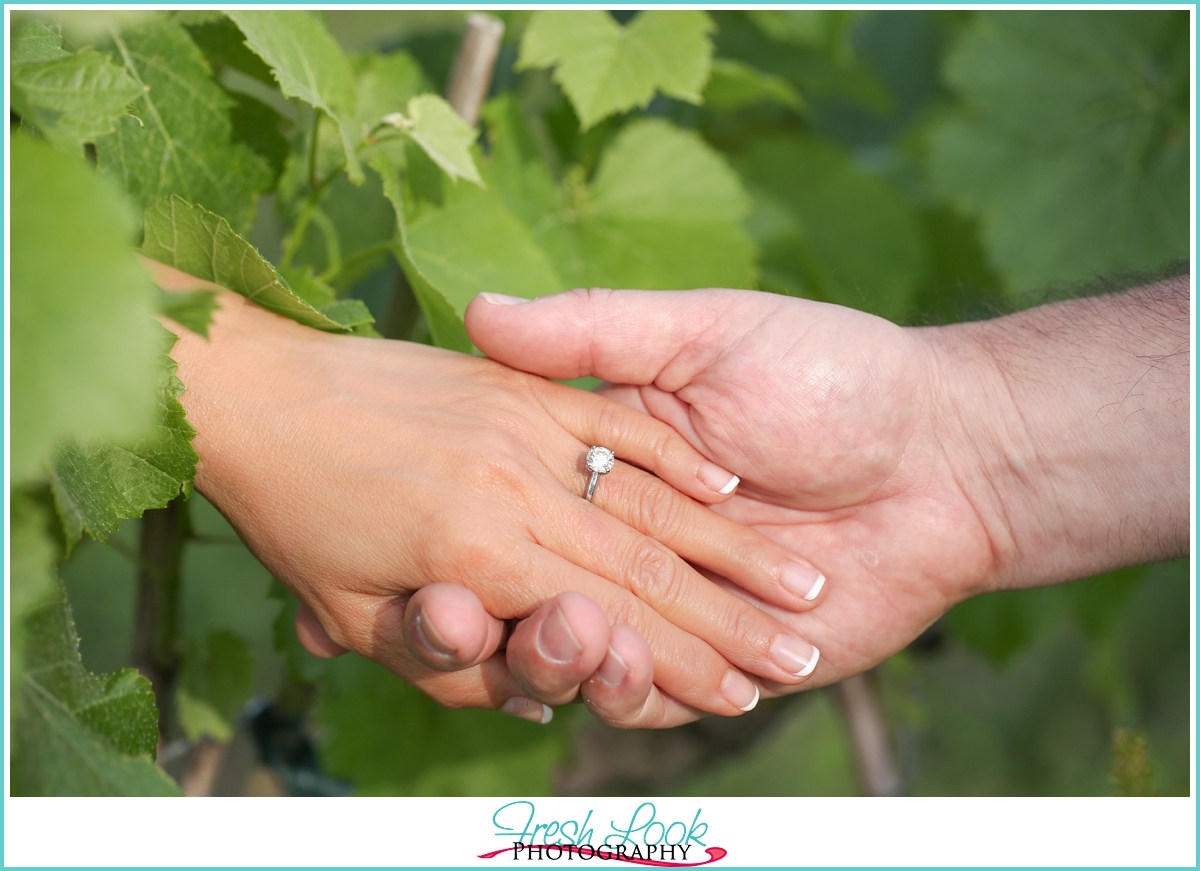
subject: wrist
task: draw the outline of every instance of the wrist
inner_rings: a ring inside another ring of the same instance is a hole
[[[219,506],[254,484],[257,446],[264,443],[280,406],[302,401],[297,388],[320,372],[320,365],[314,365],[331,337],[270,312],[235,293],[222,290],[206,338],[170,322],[166,324],[179,337],[169,354],[178,364],[177,374],[186,388],[180,400],[197,433],[194,444],[199,456],[195,485],[200,492]]]
[[[994,563],[984,589],[1027,587],[1063,581],[1187,553],[1189,368],[1187,324],[1187,285],[1180,294],[1164,292],[1161,286],[1043,306],[995,320],[930,330],[940,382],[939,421],[950,464],[987,532]]]

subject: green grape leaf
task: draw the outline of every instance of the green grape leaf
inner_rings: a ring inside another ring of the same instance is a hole
[[[740,224],[751,204],[735,172],[696,133],[675,128],[663,120],[648,119],[629,124],[605,151],[578,221],[580,259],[556,260],[560,273],[574,286],[602,286],[653,289],[673,289],[714,286],[740,288],[754,286],[756,249]]]
[[[228,92],[234,103],[230,111],[231,134],[234,141],[243,144],[266,162],[270,171],[268,189],[273,188],[282,174],[291,151],[288,141],[282,130],[285,120],[276,110],[257,99],[241,92]]]
[[[483,184],[469,149],[478,134],[440,97],[430,93],[411,98],[407,106],[407,116],[397,113],[384,119],[406,133],[425,151],[429,157],[453,179],[462,178],[479,185]]]
[[[310,267],[298,268],[293,267],[280,269],[280,273],[296,295],[315,308],[319,309],[332,304],[336,301],[336,293],[333,288],[318,278]]]
[[[155,359],[160,355],[152,285],[129,248],[136,224],[135,214],[116,187],[90,170],[83,161],[56,152],[24,135],[13,135],[11,153],[11,302],[12,374],[11,474],[16,483],[42,476],[59,439],[139,439],[152,429],[154,419]]]
[[[755,198],[755,210],[749,226],[764,251],[763,272],[774,277],[789,291],[868,311],[898,321],[910,311],[917,289],[926,272],[928,257],[918,215],[889,181],[864,171],[843,151],[814,138],[762,138],[739,159],[738,166]]]
[[[246,229],[253,220],[256,196],[271,181],[267,163],[243,144],[231,141],[230,109],[234,102],[213,79],[206,60],[180,24],[157,22],[113,36],[120,58],[132,77],[149,88],[140,105],[140,117],[121,117],[115,133],[95,142],[100,168],[121,181],[132,198],[143,208],[173,193],[221,214],[236,228]]]
[[[325,112],[336,124],[345,155],[347,173],[356,185],[364,180],[356,150],[362,134],[354,126],[356,96],[354,75],[348,58],[318,20],[307,11],[255,11],[238,9],[226,12],[245,35],[247,45],[270,67],[284,95],[295,97]]]
[[[410,100],[434,89],[415,59],[408,52],[400,51],[385,55],[374,53],[352,56],[351,63],[355,74],[357,95],[355,122],[358,129],[372,129],[387,115],[403,110]]]
[[[14,15],[11,26],[10,64],[14,66],[70,57],[70,53],[61,48],[62,40],[61,34],[39,19],[33,17]]]
[[[25,619],[31,613],[56,599],[58,594],[56,567],[59,557],[58,548],[48,532],[49,512],[31,498],[16,490],[11,495],[10,524],[11,576],[10,593],[11,633],[11,682],[19,686],[24,671]],[[19,702],[19,694],[14,700]]]
[[[978,217],[989,256],[1012,292],[1023,293],[1056,281],[1076,281],[1119,270],[1157,268],[1167,261],[1188,256],[1190,234],[1188,21],[1184,13],[1164,11],[1032,12],[980,13],[946,61],[946,78],[963,99],[962,108],[933,134],[930,171],[938,189],[964,213]]]
[[[195,434],[178,399],[185,387],[174,374],[176,363],[164,356],[161,369],[159,402],[159,422],[153,435],[136,443],[125,445],[107,442],[65,443],[50,470],[55,503],[65,530],[68,555],[85,531],[101,542],[116,530],[121,520],[141,516],[147,509],[163,507],[176,496],[189,494],[198,458],[191,442]]]
[[[428,321],[433,339],[438,346],[468,353],[472,350],[473,346],[466,334],[461,314],[457,312],[446,291],[436,285],[423,270],[423,265],[414,254],[410,244],[405,200],[396,168],[387,154],[379,149],[371,159],[371,166],[380,176],[385,197],[392,204],[397,222],[396,256]],[[438,256],[433,264],[424,264],[435,269],[444,263],[444,258]],[[480,189],[460,186],[464,191]]]
[[[352,781],[359,794],[543,794],[551,790],[553,772],[567,754],[567,709],[548,725],[532,724],[494,711],[445,709],[377,664],[361,657],[347,656],[328,662],[314,719],[321,737],[322,766],[330,775]]]
[[[147,208],[144,220],[145,237],[141,251],[145,256],[243,295],[267,309],[311,327],[332,332],[345,332],[343,327],[323,314],[292,291],[283,278],[249,243],[235,233],[224,219],[197,205],[190,204],[175,195]]]
[[[86,671],[80,659],[74,622],[61,585],[56,582],[57,592],[51,600],[27,614],[24,627],[24,672],[12,691],[19,696],[18,713],[13,722],[12,787],[13,795],[179,795],[177,785],[153,763],[158,737],[158,715],[150,683],[131,668],[99,676]]]
[[[159,311],[163,315],[207,339],[209,326],[213,319],[213,314],[219,307],[215,292],[207,290],[199,290],[183,293],[163,294]]]
[[[409,160],[404,195],[393,170],[385,175],[385,190],[395,206],[400,226],[399,257],[439,345],[467,351],[471,346],[460,330],[466,305],[482,290],[531,298],[582,286],[670,289],[710,286],[748,287],[753,285],[755,248],[738,223],[750,204],[734,172],[695,135],[654,119],[631,123],[606,150],[591,186],[572,174],[559,187],[536,156],[515,104],[505,97],[485,108],[493,156],[484,165],[488,188],[446,184],[430,189],[428,171],[422,175],[419,161]]]
[[[765,103],[775,104],[796,111],[805,109],[806,105],[798,90],[787,80],[779,76],[759,70],[740,61],[718,58],[712,61],[711,74],[703,93],[703,104],[710,109],[728,111]]]
[[[325,306],[320,309],[325,316],[348,329],[374,324],[374,318],[363,301],[356,299],[344,299]]]
[[[92,142],[114,131],[116,119],[125,112],[128,105],[144,93],[145,88],[101,52],[86,50],[77,54],[37,63],[25,63],[12,68],[12,101],[14,110],[41,132],[47,140],[62,150],[79,152],[84,142]]]
[[[226,630],[215,630],[208,633],[200,643],[189,645],[177,693],[177,703],[180,723],[189,740],[196,743],[205,737],[224,742],[232,737],[236,718],[253,691],[255,659],[247,641],[239,634]]]
[[[606,11],[588,10],[584,11],[539,11],[533,15],[522,37],[517,69],[554,67],[554,79],[563,87],[585,130],[609,115],[648,105],[656,91],[697,104],[709,73],[712,49],[709,36],[715,28],[707,14],[701,11],[653,10],[641,12],[624,28]]]
[[[246,45],[245,38],[238,26],[223,13],[218,12],[213,15],[206,13],[199,20],[193,16],[177,18],[185,26],[193,41],[202,52],[210,64],[232,68],[271,87],[277,84],[268,65]]]

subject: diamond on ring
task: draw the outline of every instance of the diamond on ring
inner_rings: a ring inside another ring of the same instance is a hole
[[[586,467],[592,474],[587,488],[586,499],[591,500],[600,475],[606,474],[611,471],[615,464],[615,455],[610,449],[598,446],[592,446],[586,456]]]
[[[615,463],[615,456],[612,451],[604,447],[594,446],[588,451],[586,459],[586,465],[589,471],[600,474],[605,474],[612,470]]]

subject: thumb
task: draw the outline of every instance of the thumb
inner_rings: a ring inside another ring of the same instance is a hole
[[[479,294],[466,309],[465,324],[472,342],[489,357],[519,369],[559,380],[591,375],[614,383],[646,385],[665,375],[667,383],[659,382],[663,389],[672,391],[688,383],[730,341],[739,323],[754,323],[743,316],[749,298],[768,295],[732,290],[646,291],[593,289],[572,291],[531,300],[488,293]]]

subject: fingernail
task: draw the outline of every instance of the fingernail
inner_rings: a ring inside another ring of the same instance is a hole
[[[725,677],[721,685],[721,694],[731,704],[745,712],[749,712],[757,705],[760,696],[758,687],[740,672],[735,670],[730,670]]]
[[[699,469],[698,476],[703,483],[710,489],[722,495],[729,495],[738,485],[741,479],[713,463],[706,460]]]
[[[825,582],[825,576],[814,568],[797,562],[787,562],[782,566],[780,579],[782,584],[788,591],[809,601],[815,599],[820,592]]]
[[[507,295],[488,292],[484,292],[479,295],[489,303],[497,305],[512,305],[529,302],[529,299]]]
[[[507,714],[539,724],[547,724],[552,720],[554,712],[553,708],[524,697],[512,697],[499,709]]]
[[[597,678],[610,687],[618,687],[629,673],[629,667],[610,644],[606,656],[596,673]]]
[[[416,615],[414,622],[415,631],[421,643],[435,653],[445,656],[456,656],[458,651],[443,638],[437,631],[433,624],[424,619],[423,610]]]
[[[770,657],[774,663],[787,672],[797,677],[803,677],[809,675],[815,667],[819,658],[819,651],[813,646],[790,635],[780,634],[774,639],[769,652]]]
[[[563,663],[573,661],[583,650],[560,607],[555,607],[543,622],[538,634],[538,646],[541,653],[553,661]]]

